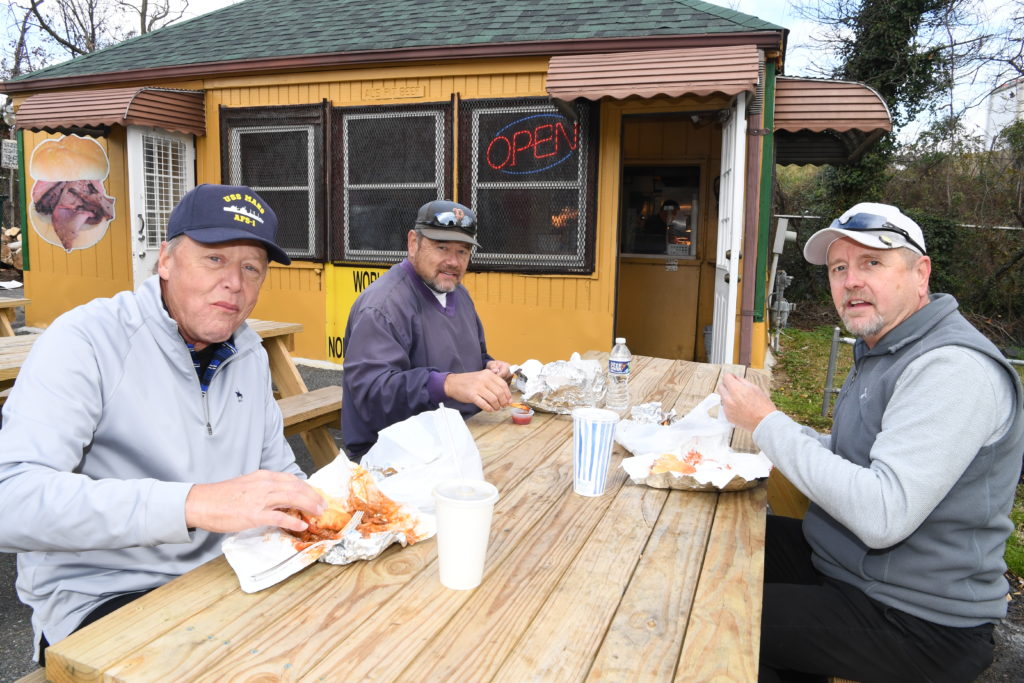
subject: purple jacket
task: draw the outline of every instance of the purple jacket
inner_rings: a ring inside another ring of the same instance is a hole
[[[376,441],[379,430],[422,412],[437,408],[440,401],[469,417],[479,411],[476,406],[446,399],[443,387],[446,374],[481,371],[492,358],[487,352],[482,325],[467,290],[461,285],[447,295],[447,304],[444,308],[407,260],[396,265],[370,285],[358,298],[349,314],[344,343],[343,402],[342,417],[343,435],[350,458],[360,458]]]

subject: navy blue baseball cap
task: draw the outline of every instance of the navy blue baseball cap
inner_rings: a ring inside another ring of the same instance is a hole
[[[419,210],[414,229],[433,240],[440,241],[458,241],[468,243],[474,246],[480,246],[476,239],[477,231],[477,225],[475,213],[466,206],[447,200],[435,200],[423,205]]]
[[[166,233],[167,240],[182,234],[202,244],[213,244],[237,240],[255,240],[265,247],[270,260],[286,265],[291,264],[291,258],[275,243],[278,226],[277,216],[270,206],[249,187],[212,184],[202,184],[185,194],[170,215]]]

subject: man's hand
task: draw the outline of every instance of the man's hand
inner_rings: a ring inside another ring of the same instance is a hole
[[[767,415],[777,409],[769,397],[757,386],[747,380],[732,374],[724,374],[719,388],[719,392],[722,398],[722,407],[728,420],[736,426],[752,432]]]
[[[485,411],[494,411],[508,405],[511,401],[511,393],[507,382],[489,368],[480,371],[464,373],[451,373],[446,376],[444,384],[444,391],[448,397],[461,402],[473,404]]]
[[[486,368],[500,377],[507,382],[512,379],[512,374],[510,369],[510,365],[506,362],[497,360],[492,360],[487,363]]]
[[[310,515],[320,515],[326,507],[326,502],[320,494],[303,480],[291,474],[261,470],[216,484],[194,484],[187,495],[185,506],[186,525],[190,528],[199,528],[214,532],[231,533],[267,525],[276,526],[295,531],[303,531],[308,527],[306,523],[281,511],[281,508],[297,508]]]

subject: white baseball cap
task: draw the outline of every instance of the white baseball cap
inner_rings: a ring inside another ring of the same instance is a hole
[[[829,248],[836,240],[847,237],[871,248],[880,249],[906,248],[923,255],[927,254],[923,234],[919,225],[894,206],[883,204],[866,202],[857,204],[831,223],[829,227],[818,231],[811,236],[806,243],[803,251],[805,259],[812,264],[826,265]]]

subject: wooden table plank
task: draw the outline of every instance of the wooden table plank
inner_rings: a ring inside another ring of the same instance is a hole
[[[55,683],[99,679],[99,674],[123,659],[125,655],[138,649],[162,635],[168,627],[179,624],[193,615],[209,608],[225,594],[238,591],[238,582],[226,561],[221,557],[203,565],[140,598],[113,614],[107,616],[75,633],[73,637],[61,641],[47,648],[47,677]],[[113,640],[107,630],[115,625],[119,634]]]
[[[545,596],[539,610],[512,649],[491,666],[501,666],[493,673],[497,681],[547,680],[582,680],[588,671],[633,574],[638,559],[643,552],[667,495],[664,490],[626,485],[622,486],[598,525],[551,593]]]
[[[715,680],[752,681],[757,680],[763,571],[765,513],[766,501],[764,485],[746,491],[717,494],[719,499],[690,619],[675,679],[682,681],[708,681]]]
[[[588,676],[588,680],[667,680],[676,668],[680,649],[687,634],[687,619],[702,570],[705,550],[707,546],[709,523],[714,514],[718,494],[698,492],[671,492],[651,537]]]

